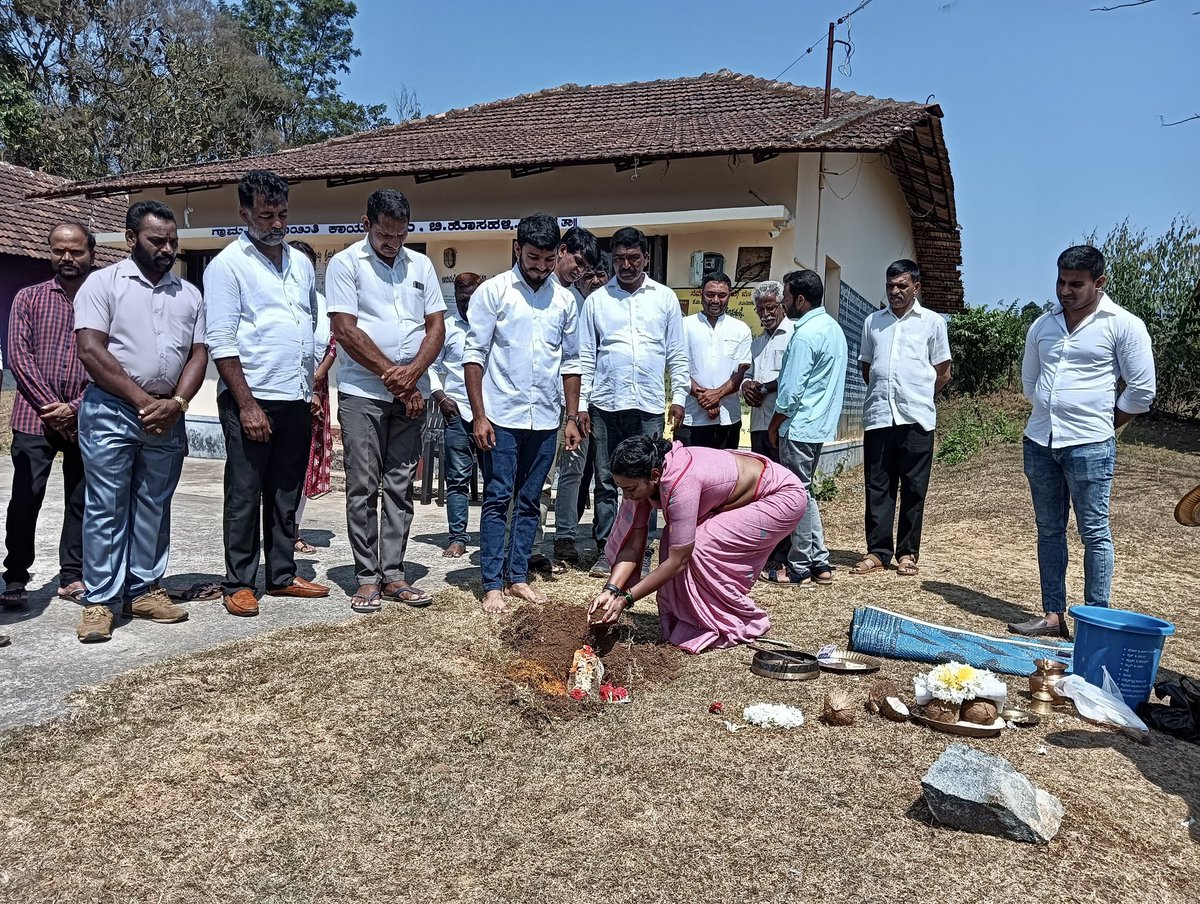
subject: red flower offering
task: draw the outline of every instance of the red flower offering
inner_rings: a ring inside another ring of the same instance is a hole
[[[713,701],[708,708],[709,713],[719,715],[723,714],[724,710],[723,703],[719,701]]]

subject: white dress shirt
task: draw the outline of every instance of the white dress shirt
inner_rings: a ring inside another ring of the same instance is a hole
[[[1115,435],[1114,406],[1131,415],[1148,412],[1156,392],[1156,377],[1150,337],[1143,321],[1102,294],[1096,311],[1077,326],[1073,332],[1068,332],[1061,304],[1037,319],[1028,331],[1022,369],[1023,392],[1034,406],[1024,435],[1041,445],[1056,448],[1106,441]],[[1125,379],[1125,390],[1117,398],[1117,378]]]
[[[517,266],[482,283],[472,296],[468,311],[469,329],[463,359],[464,364],[474,363],[483,367],[483,413],[492,424],[511,429],[557,430],[561,419],[560,386],[562,376],[580,373],[578,338],[578,309],[575,297],[555,279],[549,278],[534,292]]]
[[[690,375],[700,387],[709,389],[718,387],[725,383],[739,366],[751,364],[752,335],[749,327],[742,321],[727,314],[721,315],[714,326],[702,311],[683,320],[683,329],[690,366]],[[689,394],[685,401],[684,426],[709,426],[737,424],[741,422],[740,394],[735,392],[722,398],[718,419],[711,418],[695,398]]]
[[[325,286],[330,314],[343,313],[355,316],[359,327],[372,340],[384,357],[395,364],[408,364],[415,358],[426,335],[425,315],[444,311],[446,306],[434,266],[426,255],[402,247],[391,265],[386,264],[373,249],[367,237],[332,256],[327,266]],[[339,365],[338,389],[348,395],[389,401],[394,398],[380,377],[358,362],[347,352]],[[427,370],[415,385],[426,398],[432,390]]]
[[[671,290],[646,276],[638,289],[631,293],[621,288],[615,277],[588,296],[584,304],[579,341],[582,378],[580,409],[592,405],[607,412],[634,409],[653,414],[662,413],[666,407],[665,373],[670,375],[672,405],[684,405],[690,386],[686,345],[683,336],[680,302]]]
[[[746,376],[747,379],[763,384],[776,380],[782,367],[783,357],[792,335],[794,324],[790,318],[783,317],[774,331],[770,333],[764,330],[760,335],[754,338],[751,347],[751,367]],[[765,394],[761,407],[750,407],[750,429],[752,431],[767,431],[775,411],[776,392]]]
[[[936,427],[936,409],[934,401],[936,378],[935,366],[951,360],[945,318],[914,301],[912,308],[899,320],[889,306],[870,314],[864,321],[859,360],[870,365],[869,382],[864,408],[864,430],[878,429],[898,424],[917,424],[927,431]]]
[[[457,308],[445,312],[445,342],[430,372],[431,384],[431,391],[442,391],[457,404],[462,419],[469,422],[473,419],[465,385],[463,361],[469,326],[468,322],[460,318]]]
[[[326,297],[318,291],[316,295],[317,305],[317,313],[314,334],[314,358],[318,367],[328,352],[331,341],[331,327],[328,314]]]
[[[256,399],[289,401],[296,400],[311,401],[314,369],[314,335],[317,306],[314,269],[308,258],[283,244],[283,269],[278,270],[244,234],[221,251],[204,270],[204,298],[207,322],[206,339],[212,359],[238,357],[251,393]],[[218,382],[218,394],[226,388],[222,380]]]

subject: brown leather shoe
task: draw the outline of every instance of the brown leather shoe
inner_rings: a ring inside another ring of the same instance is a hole
[[[259,606],[252,590],[244,588],[231,595],[223,595],[224,606],[231,615],[242,617],[254,617],[259,615]]]
[[[282,597],[319,598],[329,596],[329,587],[305,580],[297,576],[289,586],[267,590],[267,595]]]

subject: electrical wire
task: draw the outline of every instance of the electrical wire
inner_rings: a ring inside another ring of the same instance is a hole
[[[819,38],[777,75],[774,80],[778,80],[806,56],[810,54],[827,39],[827,32],[822,34]],[[853,16],[864,9],[871,4],[874,0],[861,0],[861,2],[852,10],[844,14],[833,24],[837,26],[849,21]]]

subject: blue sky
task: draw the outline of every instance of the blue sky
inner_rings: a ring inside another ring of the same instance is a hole
[[[1119,0],[874,0],[850,21],[854,50],[849,77],[837,70],[844,54],[835,56],[834,87],[864,94],[923,102],[931,93],[943,109],[964,245],[964,274],[968,303],[985,306],[1004,300],[1040,301],[1052,296],[1057,253],[1096,228],[1103,233],[1123,219],[1157,233],[1179,215],[1200,219],[1200,120],[1166,129],[1161,124],[1200,112],[1200,0],[1159,0],[1137,8],[1090,12]],[[354,28],[361,54],[342,83],[347,95],[361,102],[388,102],[400,83],[416,93],[426,115],[571,82],[591,84],[670,78],[726,69],[773,78],[858,0],[829,0],[538,4],[449,0],[418,12],[396,0],[360,0]],[[824,78],[824,46],[789,69],[783,80],[820,86]]]

